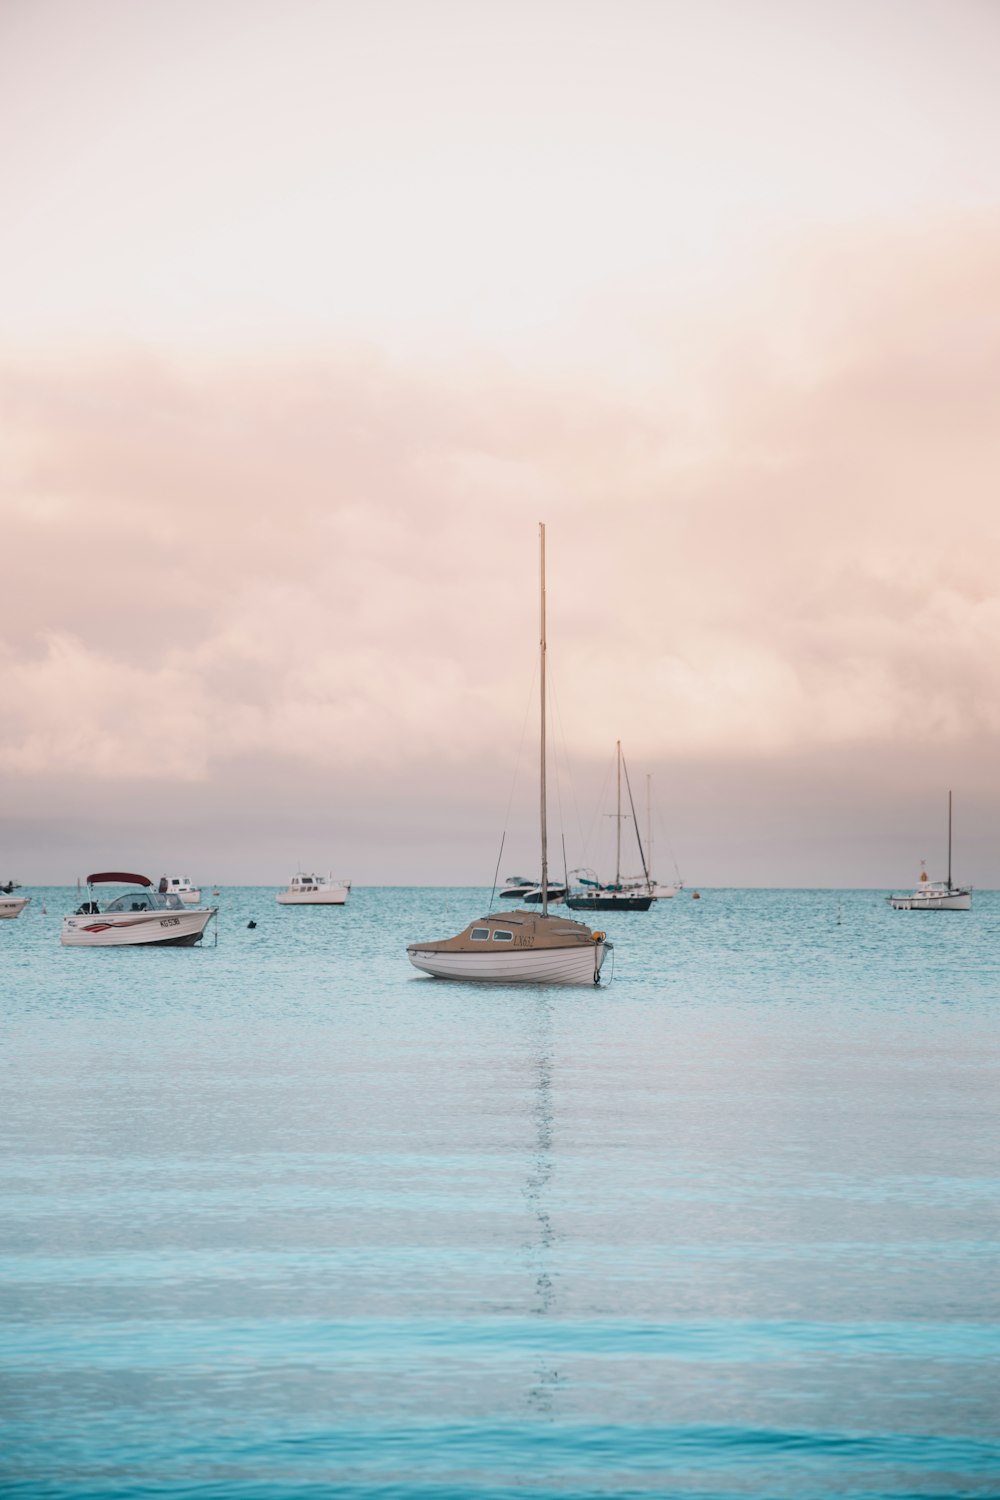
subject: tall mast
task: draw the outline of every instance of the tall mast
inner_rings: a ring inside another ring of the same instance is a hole
[[[647,844],[646,849],[648,864],[648,882],[650,890],[652,890],[652,829],[651,806],[651,773],[646,774],[646,801],[647,823]]]
[[[948,838],[948,857],[947,884],[950,892],[952,885],[952,791],[949,790]]]
[[[621,745],[620,739],[616,742],[617,752],[617,790],[616,843],[616,879],[615,883],[616,889],[620,887],[621,881],[620,867],[621,861]]]
[[[547,813],[546,796],[546,598],[545,575],[545,523],[539,523],[540,551],[540,800],[542,917],[548,916]]]

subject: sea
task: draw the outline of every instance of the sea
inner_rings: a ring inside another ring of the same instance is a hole
[[[77,904],[76,890],[36,889],[26,914],[0,927],[0,1495],[31,1500],[180,1497],[202,1500],[536,1500],[659,1497],[998,1497],[1000,1486],[1000,893],[976,892],[971,913],[893,913],[879,891],[689,889],[645,914],[599,914],[614,946],[600,988],[488,987],[428,979],[409,966],[406,942],[452,934],[487,909],[488,890],[355,888],[344,909],[279,909],[273,889],[221,888],[218,923],[203,948],[84,951],[59,946],[60,918]]]

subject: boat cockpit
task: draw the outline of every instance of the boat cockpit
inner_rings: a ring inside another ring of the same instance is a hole
[[[85,901],[76,910],[75,915],[92,915],[114,913],[152,911],[184,911],[185,907],[179,897],[171,893],[162,894],[152,889],[124,893],[102,907],[94,900]]]

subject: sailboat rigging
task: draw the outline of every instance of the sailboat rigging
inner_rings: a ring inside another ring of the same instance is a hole
[[[539,799],[541,864],[540,911],[519,910],[487,915],[476,920],[455,937],[410,944],[406,950],[413,966],[434,977],[497,983],[597,984],[606,954],[613,949],[603,932],[592,932],[586,924],[549,913],[547,808],[546,699],[546,604],[545,525],[539,524],[540,582],[540,728]]]
[[[566,905],[573,910],[602,910],[648,911],[654,899],[653,888],[639,830],[627,768],[623,760],[620,739],[616,742],[617,778],[616,841],[616,869],[614,883],[601,884],[596,879],[581,875],[580,880],[581,889],[573,892],[566,898]],[[645,881],[641,884],[623,882],[621,873],[622,779],[623,769],[633,824]]]

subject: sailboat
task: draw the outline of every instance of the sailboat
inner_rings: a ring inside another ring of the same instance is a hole
[[[947,911],[967,911],[971,909],[972,886],[955,886],[952,879],[952,791],[948,793],[948,852],[947,881],[928,881],[926,869],[922,869],[920,882],[913,894],[894,894],[886,898],[894,910]]]
[[[652,814],[651,773],[646,774],[646,819],[647,827],[646,850],[649,889],[654,900],[673,899],[685,885],[679,875],[674,882],[664,884],[657,881],[653,873],[653,833]]]
[[[623,815],[621,809],[622,762],[621,740],[616,743],[617,765],[616,860],[616,872],[614,883],[602,884],[592,877],[581,875],[580,888],[566,897],[566,905],[573,910],[593,910],[648,911],[654,899],[653,888],[640,838],[626,769],[625,774],[636,837],[643,868],[644,882],[640,885],[634,882],[623,882],[621,872],[621,827]]]
[[[493,983],[574,984],[598,984],[604,959],[612,947],[603,931],[592,931],[586,924],[549,913],[546,776],[546,649],[545,526],[540,524],[540,817],[541,853],[540,910],[519,909],[477,918],[455,937],[412,943],[406,949],[412,965],[433,977]]]

